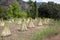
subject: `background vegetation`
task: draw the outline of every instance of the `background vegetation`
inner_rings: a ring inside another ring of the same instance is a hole
[[[14,2],[8,6],[8,9],[5,9],[4,6],[0,5],[0,18],[6,19],[13,18],[26,18],[30,17],[33,18],[40,17],[44,18],[44,17],[48,18],[59,19],[60,17],[60,4],[55,3],[53,2],[43,3],[38,7],[36,0],[34,3],[32,0],[28,0],[30,1],[26,3],[30,6],[27,7],[29,8],[25,10],[27,11],[23,10],[22,9],[18,1],[16,0],[14,0]]]

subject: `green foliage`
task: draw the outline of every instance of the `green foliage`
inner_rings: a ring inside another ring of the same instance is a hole
[[[38,9],[37,2],[36,1],[34,2],[31,0],[29,0],[28,4],[29,4],[27,11],[27,12],[24,10],[22,10],[20,5],[18,1],[17,3],[17,0],[13,0],[15,1],[10,5],[9,6],[8,10],[3,7],[5,6],[0,5],[0,18],[6,19],[13,18],[23,18],[24,16],[24,18],[28,17],[35,18],[39,16],[40,17],[45,17],[50,18],[59,19],[60,17],[60,4],[54,3],[55,2],[42,3]]]
[[[12,18],[13,16],[13,6],[11,5],[9,5],[9,10],[8,11],[9,15],[8,13],[9,18]]]
[[[25,11],[21,10],[20,4],[16,1],[18,0],[15,0],[13,4],[11,5],[9,5],[9,12],[8,10],[9,14],[9,17],[17,18],[24,17],[24,18],[27,17],[27,13]]]
[[[23,18],[27,18],[27,13],[24,11],[23,10],[20,14],[20,17]]]
[[[8,10],[3,7],[5,6],[0,6],[0,18],[6,19],[17,18],[26,18],[27,17],[27,13],[23,10],[21,9],[20,4],[16,1],[18,0],[14,0],[14,3],[8,6]]]
[[[35,8],[35,14],[37,18],[38,16],[38,8],[36,0],[34,4]]]
[[[7,19],[8,18],[8,14],[6,9],[2,6],[0,6],[0,18]]]
[[[36,1],[34,2],[31,0],[29,0],[28,5],[29,3],[28,15],[28,17],[32,17],[33,18],[38,17],[38,11],[37,2]]]
[[[19,17],[20,11],[20,7],[18,2],[16,1],[18,0],[15,0],[13,4],[12,3],[13,9],[13,13],[14,17]]]
[[[29,9],[27,10],[28,14],[28,17],[30,17],[34,18],[35,17],[35,13],[34,2],[31,0],[29,0],[28,5],[29,3]]]
[[[8,10],[3,9],[5,8],[0,7],[0,11],[1,15],[0,16],[7,19],[10,18],[23,18],[30,17],[34,18],[38,16],[38,13],[37,2],[34,2],[31,0],[29,0],[28,4],[29,2],[29,7],[26,13],[25,11],[21,9],[20,4],[16,1],[18,0],[14,0],[13,4],[9,5],[9,6]],[[28,13],[27,14],[27,12],[28,12]]]
[[[55,18],[60,18],[60,4],[57,4],[53,2],[49,2],[47,3],[42,3],[44,4],[40,5],[39,10],[39,15],[40,17],[44,17]]]

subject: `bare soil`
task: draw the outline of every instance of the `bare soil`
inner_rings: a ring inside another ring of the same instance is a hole
[[[31,38],[35,32],[36,33],[38,31],[46,29],[48,27],[46,25],[40,26],[36,26],[35,28],[31,28],[26,31],[18,31],[17,29],[18,25],[17,24],[13,24],[13,23],[9,25],[10,29],[12,33],[13,34],[7,37],[5,37],[1,40],[31,40]],[[60,40],[60,33],[59,35],[52,37],[51,35],[51,38],[47,38],[49,37],[45,38],[45,40]],[[0,34],[1,32],[3,27],[0,27]]]

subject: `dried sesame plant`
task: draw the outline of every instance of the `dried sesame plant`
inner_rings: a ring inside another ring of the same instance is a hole
[[[11,31],[10,30],[7,22],[5,22],[5,24],[1,34],[2,37],[3,35],[3,37],[11,35]]]

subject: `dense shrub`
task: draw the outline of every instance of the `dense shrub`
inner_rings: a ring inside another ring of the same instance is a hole
[[[7,19],[8,19],[8,13],[6,9],[2,6],[0,6],[0,18]]]
[[[57,18],[55,19],[60,18],[60,4],[59,4],[52,2],[47,2],[49,3],[44,3],[40,5],[39,10],[39,17],[44,17],[53,18]]]

